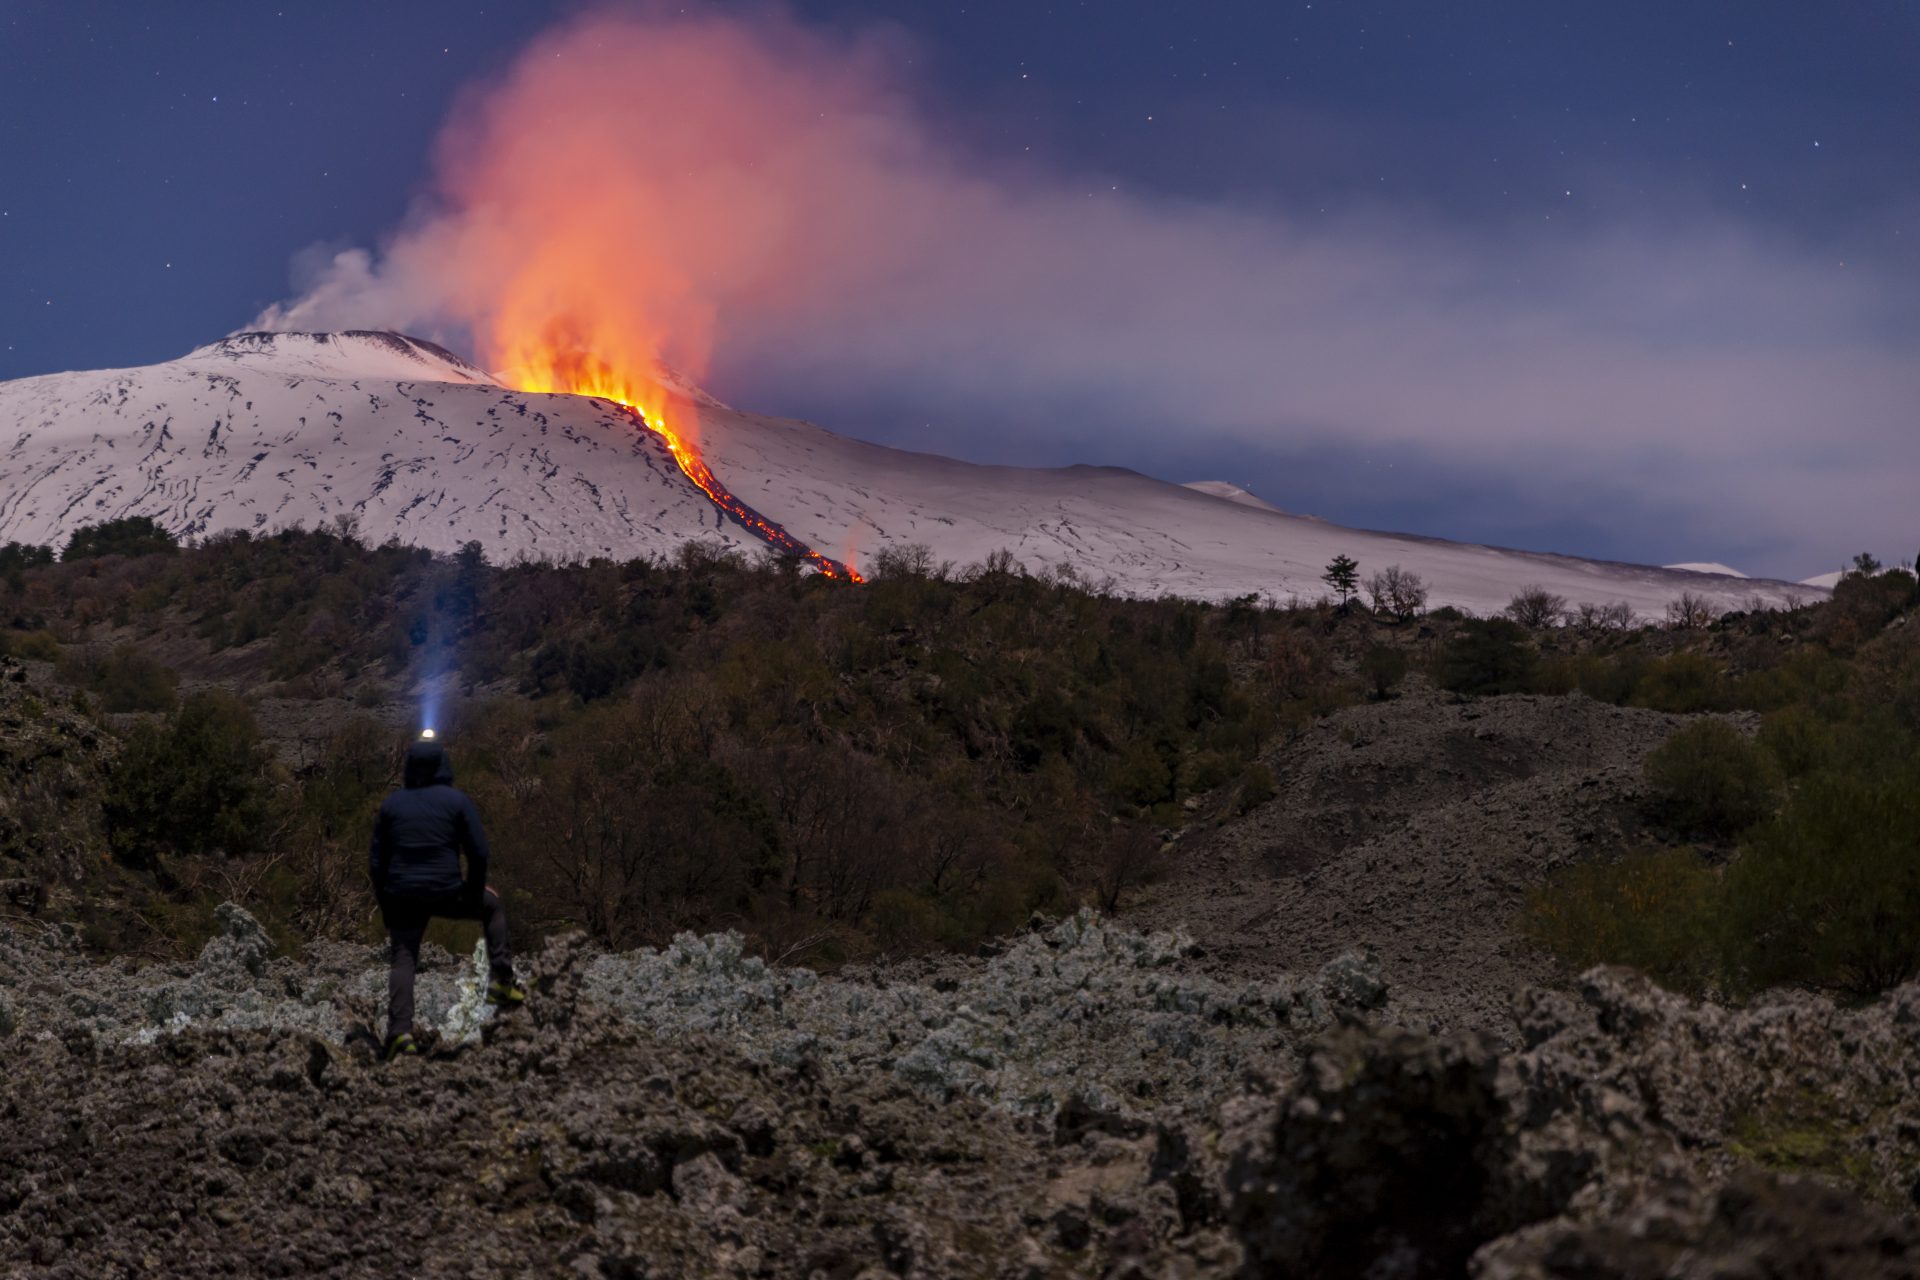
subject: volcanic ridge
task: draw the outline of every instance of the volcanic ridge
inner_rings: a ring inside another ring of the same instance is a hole
[[[498,560],[660,557],[696,540],[755,554],[765,547],[844,577],[888,547],[925,546],[936,563],[973,564],[1006,550],[1030,568],[1061,568],[1090,583],[1136,596],[1318,598],[1323,568],[1336,554],[1356,557],[1364,574],[1396,564],[1424,578],[1433,604],[1496,612],[1522,586],[1541,586],[1574,602],[1623,603],[1651,618],[1685,592],[1721,608],[1785,604],[1822,594],[1818,588],[1356,530],[1281,511],[1223,482],[1176,485],[1117,468],[1085,466],[1045,469],[979,465],[860,442],[807,423],[740,412],[666,374],[677,416],[670,429],[606,398],[518,391],[438,345],[401,334],[356,330],[333,333],[242,333],[156,366],[39,376],[0,384],[0,539],[59,544],[81,525],[144,514],[181,537],[352,521],[362,536],[449,551],[477,540]]]

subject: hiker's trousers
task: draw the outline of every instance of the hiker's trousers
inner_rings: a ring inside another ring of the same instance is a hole
[[[496,981],[511,981],[513,975],[508,928],[503,905],[496,891],[489,887],[476,899],[464,893],[431,897],[401,897],[381,895],[380,906],[390,939],[388,1038],[413,1031],[415,979],[420,947],[431,918],[478,920],[482,925],[491,976]]]

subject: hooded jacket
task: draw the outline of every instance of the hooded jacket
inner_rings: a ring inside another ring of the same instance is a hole
[[[437,898],[463,893],[477,897],[485,886],[490,850],[477,810],[469,797],[452,786],[453,773],[450,758],[438,742],[417,742],[408,748],[403,775],[404,788],[387,796],[376,817],[370,852],[369,874],[376,896],[407,898]],[[467,862],[462,876],[462,854]]]

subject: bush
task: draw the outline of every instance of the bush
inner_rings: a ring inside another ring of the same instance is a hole
[[[114,857],[134,867],[154,868],[167,853],[244,855],[256,848],[268,820],[270,792],[266,758],[251,713],[240,699],[221,692],[203,692],[190,697],[164,725],[144,724],[136,728],[109,776],[102,808]]]
[[[1813,986],[1865,998],[1920,975],[1920,820],[1920,768],[1911,765],[1874,776],[1832,770],[1809,779],[1798,788],[1780,815],[1751,834],[1749,847],[1727,872],[1728,970],[1738,989],[1755,990],[1784,983]]]
[[[1276,781],[1270,769],[1264,764],[1254,762],[1248,764],[1241,773],[1235,811],[1243,815],[1272,799],[1277,793]]]
[[[177,539],[149,517],[137,516],[109,521],[98,525],[82,526],[73,532],[62,554],[65,561],[110,555],[138,556],[176,551],[178,547]]]
[[[1173,774],[1160,754],[1150,743],[1136,742],[1121,755],[1113,774],[1113,789],[1116,796],[1124,802],[1145,808],[1172,798]]]
[[[1633,698],[1647,667],[1646,661],[1635,654],[1612,657],[1587,656],[1580,659],[1577,666],[1577,685],[1582,692],[1594,700],[1622,706]]]
[[[20,659],[44,661],[58,661],[62,655],[62,648],[51,632],[43,630],[0,633],[0,653]]]
[[[1451,692],[1474,695],[1487,695],[1520,692],[1528,688],[1536,657],[1524,629],[1508,618],[1469,620],[1441,653],[1437,683]]]
[[[98,695],[104,710],[113,713],[144,712],[164,712],[175,707],[178,677],[172,670],[134,645],[119,645],[97,663],[81,663],[65,673],[84,683]]]
[[[1729,840],[1768,815],[1775,805],[1779,778],[1767,753],[1722,719],[1704,719],[1681,729],[1648,756],[1644,772],[1651,791],[1650,806],[1653,817],[1684,837]]]
[[[1714,978],[1717,957],[1716,876],[1691,849],[1653,849],[1628,853],[1616,861],[1580,864],[1557,874],[1529,895],[1521,920],[1522,934],[1576,972],[1598,964],[1624,964],[1637,968],[1673,989],[1697,993]]]
[[[1676,714],[1691,714],[1730,709],[1731,703],[1725,682],[1716,663],[1700,653],[1678,653],[1646,664],[1636,683],[1633,697],[1641,706]]]
[[[1384,700],[1407,673],[1409,661],[1404,651],[1394,647],[1382,645],[1370,648],[1360,659],[1360,672],[1373,688],[1375,698]]]
[[[1805,706],[1793,705],[1767,715],[1763,721],[1758,740],[1787,779],[1798,778],[1811,772],[1829,759],[1834,749],[1834,734],[1824,720]]]

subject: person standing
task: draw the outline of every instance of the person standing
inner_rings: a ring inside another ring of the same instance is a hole
[[[465,793],[453,787],[452,762],[442,743],[425,736],[408,747],[401,789],[385,797],[375,821],[370,852],[369,876],[390,938],[389,1011],[383,1055],[387,1060],[419,1051],[413,1033],[414,985],[421,942],[431,918],[476,920],[482,923],[490,971],[488,999],[504,1010],[524,1004],[525,992],[515,984],[506,917],[499,894],[486,884],[491,852],[476,806]]]

